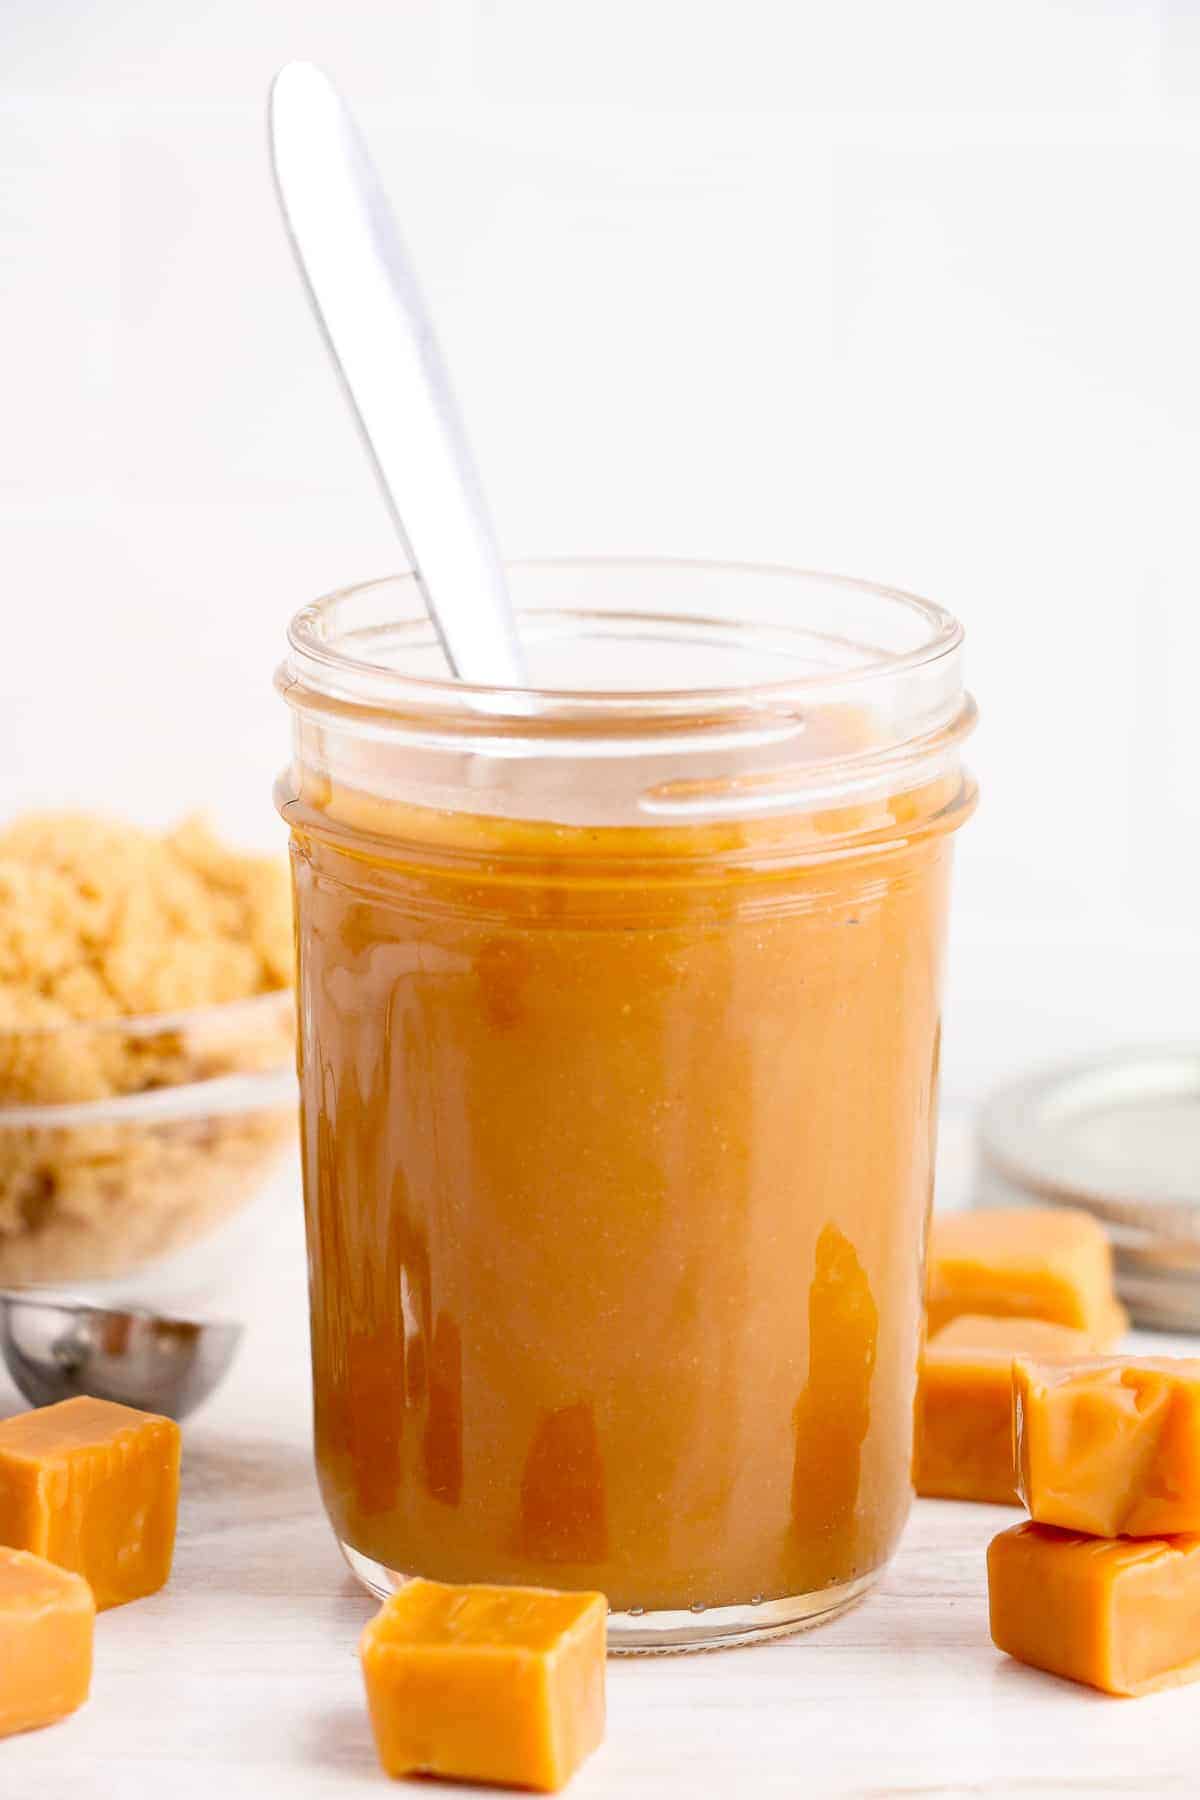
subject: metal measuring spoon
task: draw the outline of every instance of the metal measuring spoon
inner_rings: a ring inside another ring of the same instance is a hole
[[[527,685],[518,633],[501,562],[476,467],[419,284],[372,161],[353,118],[331,81],[312,64],[291,63],[276,75],[269,102],[269,131],[278,199],[316,317],[344,384],[394,523],[454,675],[475,684],[518,688]]]
[[[192,1412],[213,1392],[229,1368],[243,1332],[239,1323],[177,1319],[138,1308],[115,1308],[31,1292],[0,1292],[0,1352],[17,1389],[35,1407],[85,1395],[180,1419]]]

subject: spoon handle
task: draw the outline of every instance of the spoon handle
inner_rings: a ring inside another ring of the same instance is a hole
[[[460,679],[480,685],[519,687],[527,685],[515,620],[480,481],[416,275],[363,139],[337,90],[319,68],[295,62],[282,68],[272,86],[269,117],[274,174],[281,209],[320,326],[344,383],[385,498],[453,672]]]

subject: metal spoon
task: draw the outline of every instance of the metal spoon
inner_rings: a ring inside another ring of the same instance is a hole
[[[229,1322],[204,1322],[166,1317],[147,1310],[105,1307],[33,1292],[0,1292],[0,1352],[17,1389],[35,1407],[84,1394],[182,1420],[211,1394],[229,1369],[242,1334],[242,1326]]]
[[[475,684],[519,688],[527,685],[519,638],[482,487],[417,278],[356,122],[327,76],[311,64],[291,63],[276,75],[269,102],[269,128],[277,196],[319,325],[344,384],[395,525],[454,675]]]

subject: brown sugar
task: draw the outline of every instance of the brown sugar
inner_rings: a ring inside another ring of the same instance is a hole
[[[31,1036],[56,1027],[180,1011],[247,998],[290,985],[292,978],[291,916],[286,867],[279,858],[243,854],[222,846],[202,820],[189,820],[161,836],[118,820],[84,814],[33,814],[0,829],[0,1032],[7,1041],[0,1067],[0,1093],[5,1103],[82,1101],[158,1085],[130,1043],[124,1046],[133,1063],[95,1057],[99,1034],[78,1034],[90,1054],[67,1059],[39,1057]]]
[[[208,1079],[286,1065],[291,1053],[292,930],[288,875],[283,859],[231,851],[198,819],[159,834],[105,816],[33,814],[0,829],[0,1282],[52,1281],[114,1275],[181,1246],[242,1201],[292,1134],[295,1121],[285,1112],[239,1111],[142,1122],[104,1104]],[[59,1107],[92,1109],[59,1114],[39,1110]]]

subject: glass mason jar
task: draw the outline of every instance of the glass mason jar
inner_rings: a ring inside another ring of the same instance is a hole
[[[393,578],[332,595],[297,615],[279,685],[294,717],[293,760],[277,791],[291,834],[299,951],[299,1024],[317,1462],[326,1507],[351,1567],[378,1594],[411,1576],[600,1589],[609,1597],[613,1648],[684,1648],[773,1634],[827,1617],[863,1593],[889,1559],[909,1509],[914,1388],[922,1325],[923,1250],[933,1174],[941,977],[952,834],[974,803],[958,754],[974,713],[961,682],[961,627],[942,610],[905,594],[831,577],[764,568],[617,562],[521,564],[511,571],[534,688],[515,694],[450,681],[412,578]]]

